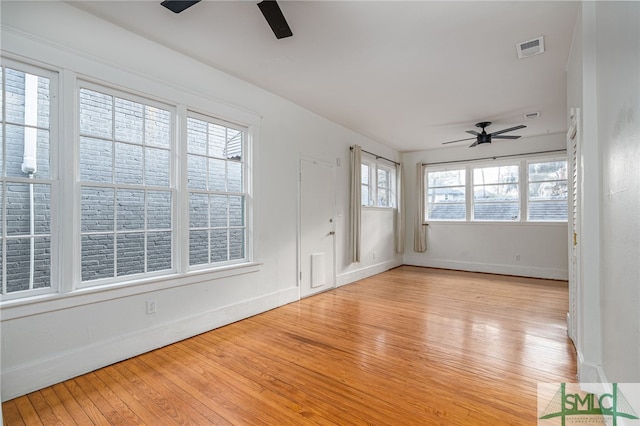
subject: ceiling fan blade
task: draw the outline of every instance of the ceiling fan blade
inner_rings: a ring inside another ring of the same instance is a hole
[[[491,136],[493,136],[508,132],[524,128],[526,128],[526,126],[524,125],[521,125],[517,126],[502,130],[494,132],[491,133]]]
[[[179,13],[183,11],[197,3],[202,0],[187,1],[173,0],[166,0],[161,2],[161,5],[165,7],[175,13]]]
[[[289,37],[293,35],[291,30],[279,6],[275,0],[264,0],[257,4],[277,39]]]
[[[495,139],[517,139],[521,137],[522,136],[508,135],[493,135],[492,138]]]
[[[474,147],[478,145],[478,141],[476,140],[473,144],[469,146],[469,148]]]
[[[468,138],[451,141],[441,143],[443,144],[447,144],[459,142],[471,140],[477,138],[473,137],[475,138]]]
[[[475,136],[479,136],[481,134],[476,131],[472,130],[469,130],[465,132],[471,134]]]

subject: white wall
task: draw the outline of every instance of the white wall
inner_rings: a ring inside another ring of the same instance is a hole
[[[407,197],[406,218],[407,227],[405,257],[405,264],[472,271],[567,280],[567,225],[555,223],[451,223],[429,222],[427,229],[427,251],[419,254],[413,250],[414,233],[417,206],[415,197]],[[471,149],[465,145],[454,149],[450,148],[407,153],[403,154],[403,162],[405,166],[406,188],[408,194],[414,194],[416,186],[416,164],[420,162],[425,163],[466,160],[503,155],[522,154],[534,152],[565,149],[566,145],[564,134],[553,134],[537,137],[523,138],[512,141],[501,141]]]
[[[72,297],[44,297],[39,303],[4,305],[2,311],[2,399],[6,400],[42,387],[298,299],[297,274],[297,182],[299,158],[305,156],[341,165],[336,167],[336,254],[339,283],[344,284],[402,263],[402,258],[393,252],[393,232],[370,234],[367,229],[393,229],[393,215],[388,211],[365,211],[363,215],[363,234],[374,236],[365,240],[362,265],[350,265],[346,258],[348,234],[349,146],[357,143],[365,149],[396,160],[400,155],[389,148],[307,111],[279,97],[89,15],[66,4],[55,2],[2,2],[2,52],[21,56],[165,99],[209,106],[223,118],[234,116],[258,117],[259,129],[255,155],[255,240],[258,265],[238,275],[193,275],[176,279],[152,281],[129,291],[93,293],[81,292]],[[157,300],[157,314],[146,315],[144,302],[149,299]]]
[[[568,68],[568,106],[581,106],[583,111],[583,148],[582,152],[583,178],[582,228],[581,251],[582,279],[579,283],[582,296],[578,301],[582,313],[579,317],[578,366],[579,379],[584,382],[594,381],[640,383],[640,138],[640,2],[584,2],[578,21]],[[638,410],[637,400],[632,402]]]

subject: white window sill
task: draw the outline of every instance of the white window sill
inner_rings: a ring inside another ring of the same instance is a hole
[[[204,282],[259,271],[262,263],[250,262],[212,269],[191,271],[184,274],[177,274],[159,277],[145,278],[123,283],[101,286],[81,288],[68,293],[52,293],[3,301],[0,305],[2,321],[34,315],[125,297]]]

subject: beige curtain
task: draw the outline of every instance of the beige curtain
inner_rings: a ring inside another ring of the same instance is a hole
[[[396,177],[397,199],[396,219],[395,228],[395,234],[396,252],[400,254],[404,254],[405,240],[405,230],[404,207],[404,197],[403,174],[403,169],[402,164],[398,164],[396,168]]]
[[[350,222],[351,262],[360,262],[361,246],[361,147],[357,145],[353,145],[351,152],[351,173]]]
[[[415,229],[414,234],[414,252],[424,252],[427,250],[426,241],[426,225],[424,224],[425,190],[424,183],[423,166],[420,161],[416,166],[416,183],[417,195],[416,200],[417,204]]]

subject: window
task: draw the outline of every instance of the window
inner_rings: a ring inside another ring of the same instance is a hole
[[[567,184],[567,162],[565,158],[522,158],[499,162],[472,162],[462,165],[430,166],[425,169],[425,221],[448,221],[501,222],[505,221],[528,222],[566,222],[568,209]]]
[[[246,260],[246,208],[247,192],[245,164],[245,129],[232,126],[228,123],[219,122],[209,117],[191,113],[187,121],[188,180],[189,202],[189,265],[218,265]]]
[[[426,214],[428,220],[465,220],[466,216],[466,169],[456,169],[454,170],[432,171],[427,171],[427,195],[426,199],[427,205]]]
[[[519,191],[519,165],[505,165],[503,166],[479,167],[473,169],[473,219],[487,221],[501,221],[518,220],[520,216]]]
[[[251,241],[250,140],[254,125],[243,126],[191,111],[188,105],[157,100],[152,97],[85,80],[76,80],[76,85],[58,93],[58,72],[3,58],[0,68],[0,266],[0,301],[56,292],[62,294],[103,286],[114,290],[138,284],[154,286],[156,281],[147,278],[176,277],[175,283],[191,282],[188,272],[230,275],[257,267],[250,263],[253,245]],[[201,111],[220,107],[214,100],[189,97]],[[225,107],[225,111],[250,123],[259,122],[255,116]],[[61,138],[60,123],[68,127],[67,135],[77,129],[77,139]],[[62,118],[58,113],[59,108],[75,112]],[[389,194],[389,183],[381,177],[383,188]],[[162,280],[162,286],[173,285],[173,281]]]
[[[79,169],[81,208],[81,278],[83,282],[171,270],[173,233],[172,220],[173,198],[171,172],[171,141],[172,115],[168,107],[157,105],[148,100],[86,85],[79,90],[80,163]]]
[[[391,167],[375,160],[363,157],[361,167],[361,198],[363,206],[393,208],[396,206],[396,170],[394,166]]]
[[[568,216],[567,179],[567,160],[560,161],[534,162],[528,163],[528,219],[531,221],[566,221]]]
[[[1,88],[0,93],[0,132],[2,136],[2,145],[0,153],[0,264],[3,296],[31,295],[52,290],[55,286],[52,270],[52,248],[56,233],[52,226],[52,199],[57,183],[51,165],[51,154],[54,136],[52,129],[55,122],[55,104],[49,101],[57,97],[56,87],[57,75],[41,69],[3,60],[5,66],[0,67]]]

